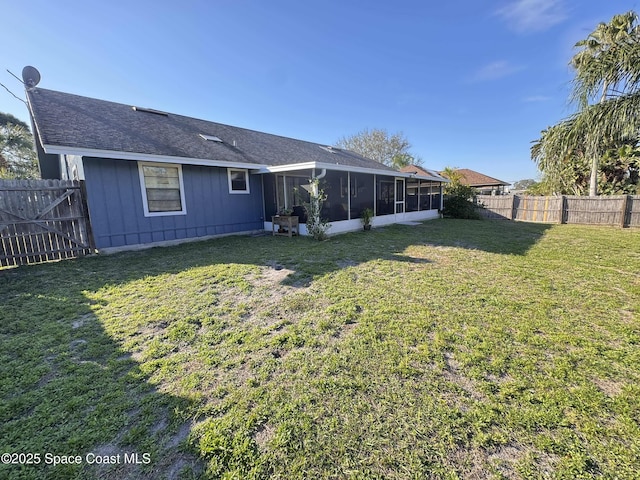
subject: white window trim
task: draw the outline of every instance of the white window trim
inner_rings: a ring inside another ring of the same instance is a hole
[[[182,165],[178,164],[172,164],[152,162],[137,162],[138,164],[139,177],[145,217],[169,216],[182,215],[186,215],[187,211],[186,210],[185,195],[182,169]],[[145,166],[158,167],[175,167],[178,169],[178,173],[180,189],[180,194],[182,209],[181,211],[151,212],[149,211],[143,167]]]
[[[236,168],[227,168],[228,178],[228,188],[230,194],[250,194],[250,186],[248,169]],[[243,172],[245,176],[246,188],[245,190],[232,190],[232,172]]]

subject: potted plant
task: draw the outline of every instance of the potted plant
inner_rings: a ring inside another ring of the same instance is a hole
[[[366,208],[362,211],[361,216],[361,221],[365,230],[370,230],[371,228],[371,220],[373,216],[373,210],[369,208]]]

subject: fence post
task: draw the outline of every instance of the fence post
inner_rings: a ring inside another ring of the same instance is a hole
[[[565,222],[566,199],[565,195],[561,195],[560,205],[559,224],[564,224]]]
[[[514,220],[515,216],[514,212],[515,208],[516,200],[516,195],[512,195],[511,202],[510,216],[509,218],[510,220]]]
[[[630,196],[628,195],[624,195],[622,199],[621,217],[620,226],[623,229],[626,225],[626,221],[629,208],[631,204],[630,200],[629,202]]]
[[[91,253],[96,253],[96,248],[92,228],[89,211],[87,197],[86,180],[79,180],[80,192],[82,211],[85,218],[85,223],[87,238]]]

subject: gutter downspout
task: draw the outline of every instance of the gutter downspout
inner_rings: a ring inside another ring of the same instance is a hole
[[[323,167],[322,172],[320,175],[314,177],[314,178],[319,179],[321,179],[325,177],[328,169],[324,168]],[[314,168],[314,172],[315,174],[315,170]]]
[[[317,176],[315,176],[315,168],[313,171],[313,177],[311,177],[315,180],[319,180],[325,177],[327,173],[327,169],[323,168],[321,173]],[[312,184],[312,194],[315,196],[319,195],[318,194],[318,184],[313,183],[315,184]]]

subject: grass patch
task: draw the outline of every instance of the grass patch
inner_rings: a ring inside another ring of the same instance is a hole
[[[307,238],[240,237],[0,271],[0,451],[83,456],[82,465],[1,465],[0,476],[14,479],[157,478],[636,478],[640,457],[640,303],[640,237],[636,230],[484,221],[437,220],[414,227],[400,225],[313,242]],[[90,465],[84,459],[90,451],[106,459],[119,454],[148,453],[150,462]]]

